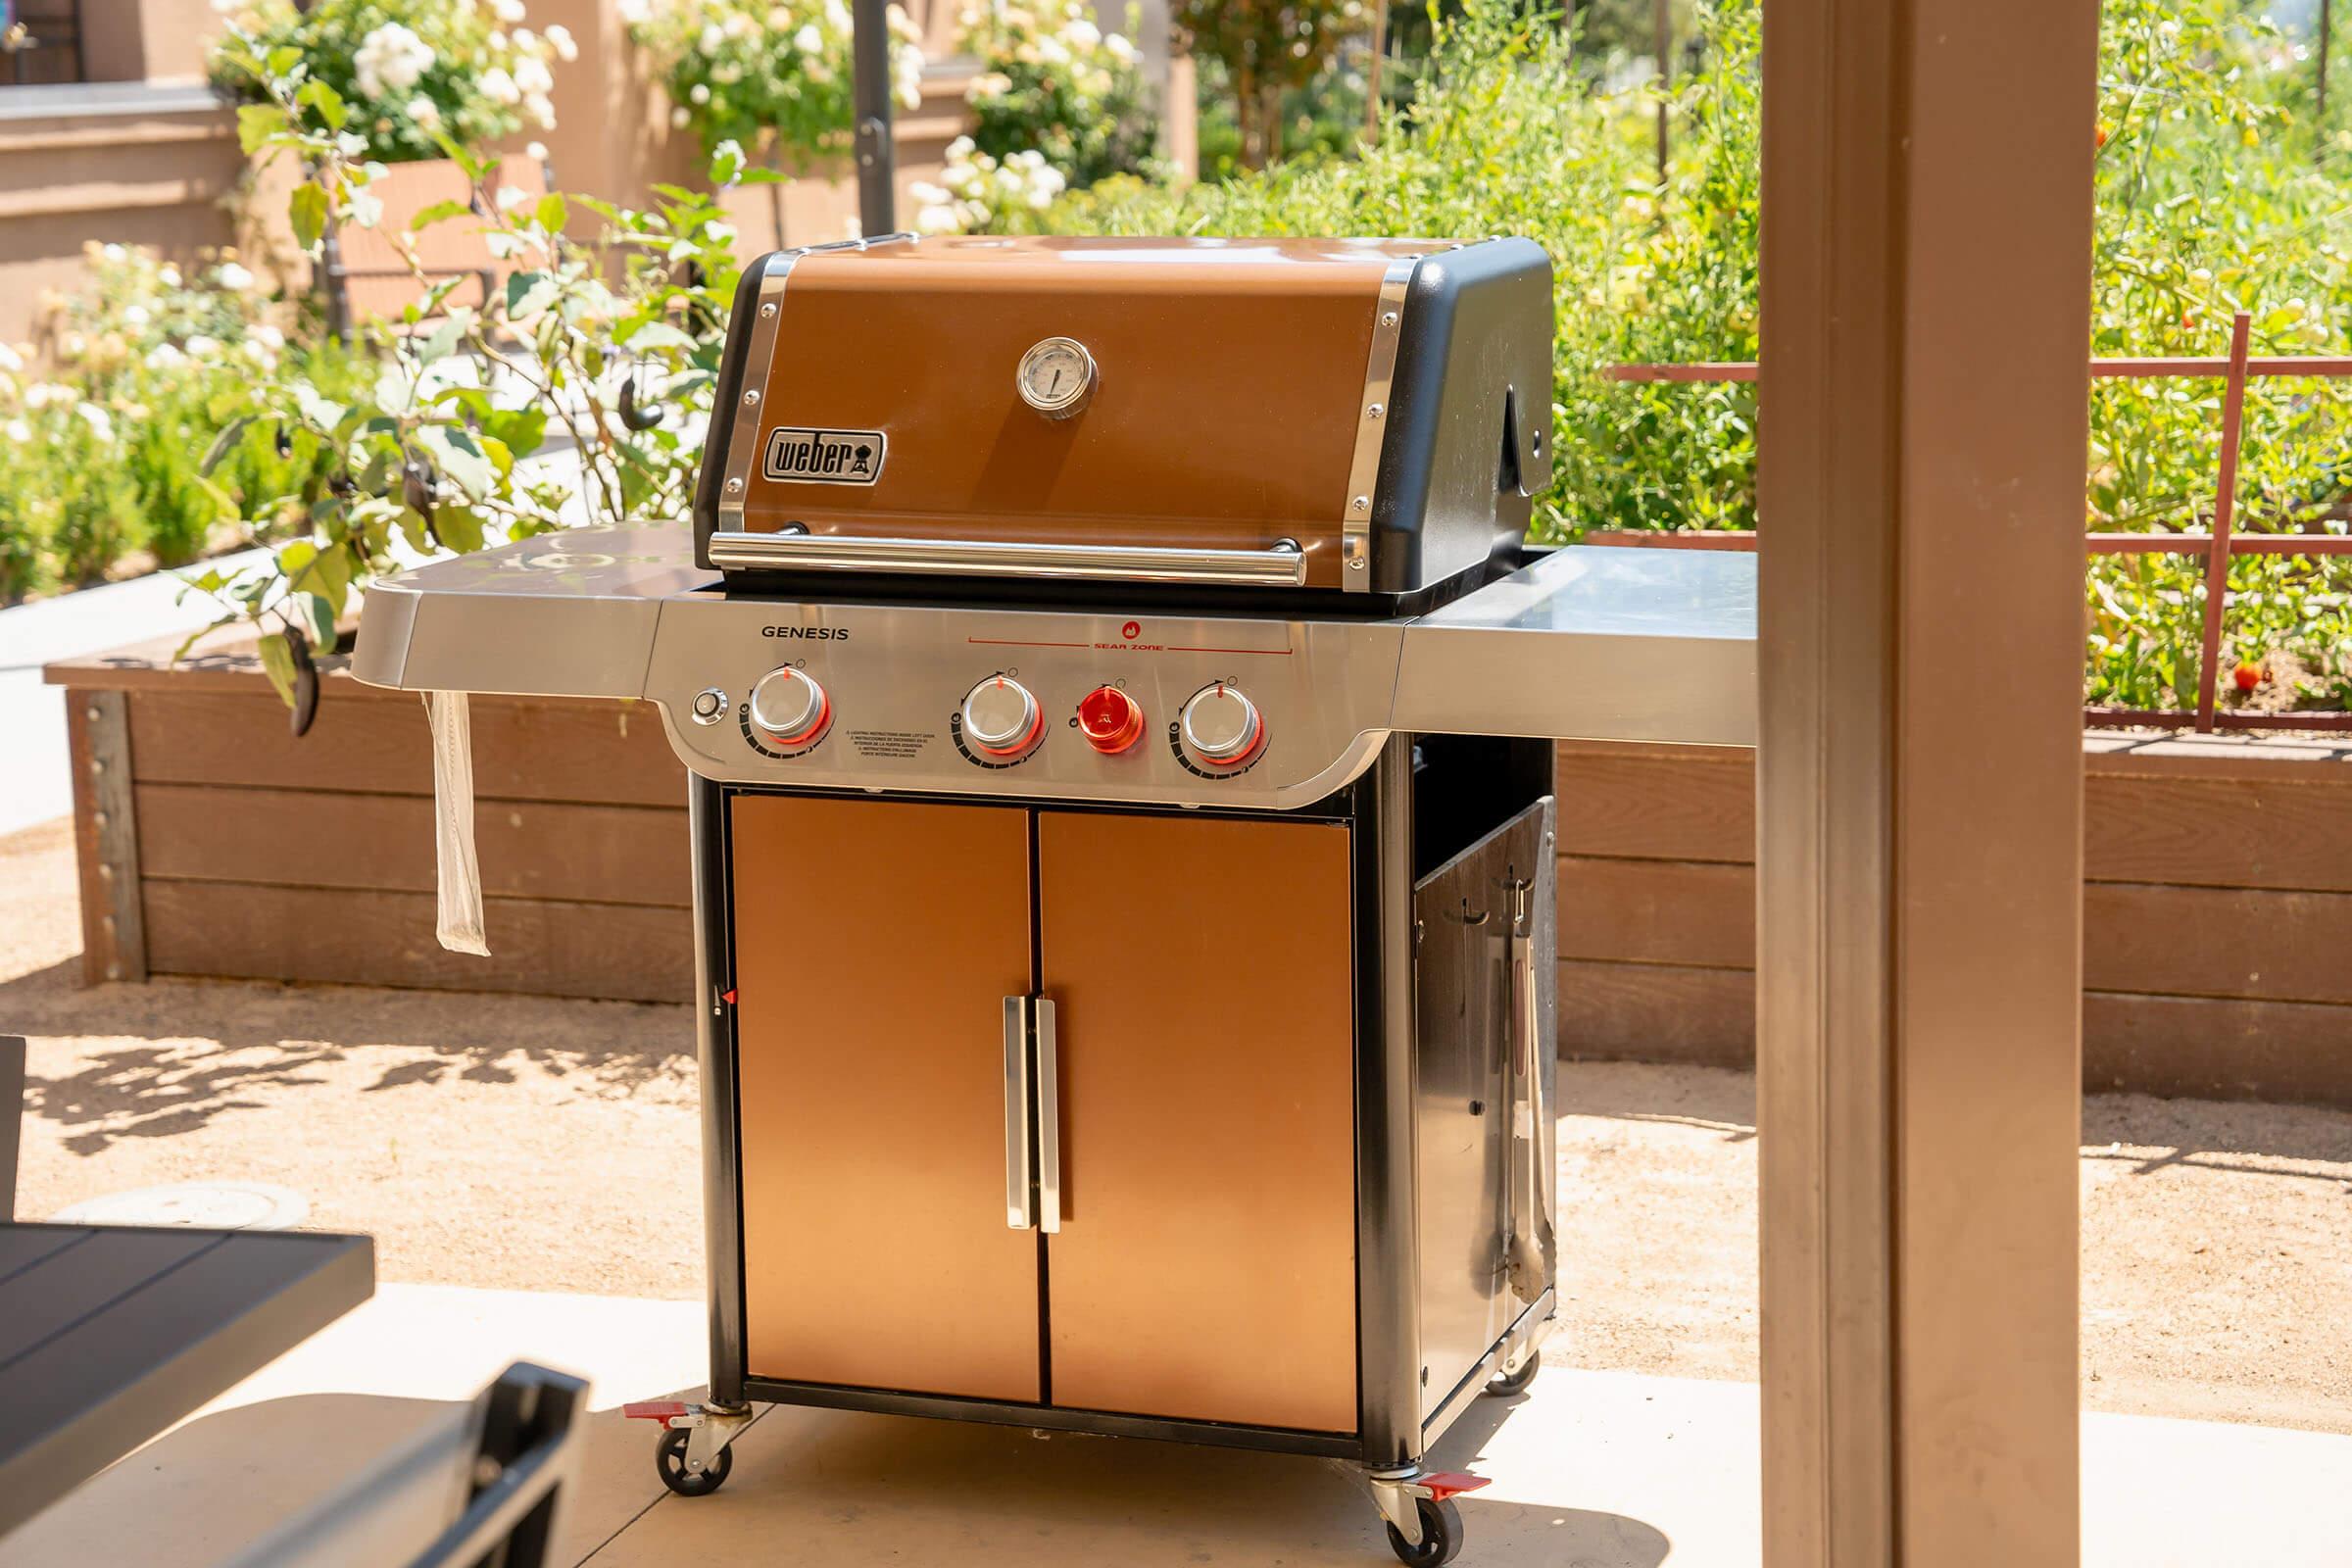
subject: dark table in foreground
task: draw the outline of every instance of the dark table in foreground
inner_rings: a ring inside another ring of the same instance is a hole
[[[374,1285],[371,1238],[329,1234],[0,1223],[0,1536],[368,1298]]]

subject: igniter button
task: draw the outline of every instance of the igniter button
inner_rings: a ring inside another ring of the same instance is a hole
[[[729,706],[728,694],[720,688],[712,687],[699,692],[691,702],[691,715],[697,723],[708,726],[717,723],[724,716]]]

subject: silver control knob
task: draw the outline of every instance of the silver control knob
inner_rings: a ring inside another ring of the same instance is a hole
[[[750,698],[750,714],[753,724],[782,745],[793,746],[815,741],[829,724],[831,713],[829,698],[819,683],[798,667],[786,666],[769,671],[755,684]]]
[[[1198,760],[1217,767],[1237,767],[1253,759],[1265,743],[1264,721],[1255,706],[1236,688],[1221,682],[1197,692],[1186,704],[1180,716],[1180,735],[1186,750]]]
[[[696,694],[691,704],[691,715],[696,723],[708,726],[719,722],[729,707],[728,694],[720,688],[710,687]]]
[[[960,719],[962,735],[969,746],[991,758],[1002,760],[1024,756],[1043,736],[1042,712],[1034,696],[1019,682],[1005,675],[991,676],[970,690],[962,704]]]

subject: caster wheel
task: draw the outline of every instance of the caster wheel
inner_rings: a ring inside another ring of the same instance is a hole
[[[1490,1396],[1507,1397],[1523,1393],[1536,1380],[1541,1364],[1540,1353],[1531,1356],[1516,1374],[1499,1374],[1490,1380],[1483,1391]]]
[[[662,1483],[680,1496],[697,1497],[711,1494],[724,1483],[731,1471],[733,1455],[731,1447],[720,1450],[710,1466],[699,1474],[686,1470],[685,1458],[691,1433],[683,1427],[663,1431],[657,1445],[657,1468]]]
[[[1433,1568],[1452,1562],[1463,1544],[1463,1526],[1457,1505],[1449,1499],[1441,1501],[1416,1497],[1416,1506],[1424,1537],[1418,1545],[1409,1544],[1393,1524],[1385,1526],[1391,1547],[1399,1561],[1414,1568]]]

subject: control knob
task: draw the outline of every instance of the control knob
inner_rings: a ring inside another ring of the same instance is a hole
[[[1128,693],[1115,686],[1105,685],[1098,688],[1081,701],[1078,710],[1078,728],[1090,746],[1104,755],[1116,755],[1130,749],[1144,732],[1145,720],[1142,709]]]
[[[802,669],[784,665],[763,675],[754,686],[750,698],[750,715],[753,725],[777,745],[790,749],[813,745],[828,728],[832,714],[829,698],[820,684]]]
[[[1239,769],[1253,760],[1263,748],[1266,737],[1263,719],[1255,706],[1238,689],[1220,681],[1197,693],[1187,702],[1180,716],[1179,735],[1185,751],[1195,762],[1211,769]]]
[[[965,697],[959,713],[962,738],[973,751],[992,760],[1010,761],[1025,756],[1041,742],[1044,729],[1043,712],[1034,696],[1016,680],[1001,673],[977,684]]]

